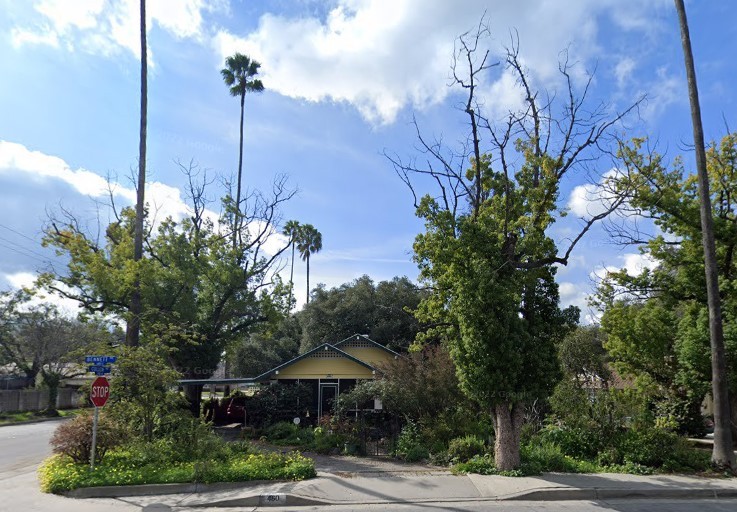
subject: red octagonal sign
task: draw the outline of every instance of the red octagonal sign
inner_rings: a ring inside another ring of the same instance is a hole
[[[90,396],[92,402],[96,407],[100,407],[104,406],[108,399],[110,394],[110,388],[109,381],[104,377],[98,377],[93,381]]]

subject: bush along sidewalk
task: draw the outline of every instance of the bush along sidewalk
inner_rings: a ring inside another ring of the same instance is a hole
[[[92,432],[90,414],[80,416],[59,426],[51,441],[55,454],[44,462],[39,469],[39,480],[43,492],[59,493],[85,487],[172,483],[205,483],[262,480],[300,480],[316,476],[314,462],[298,453],[279,454],[273,453],[254,453],[247,442],[227,443],[211,432],[208,426],[199,420],[182,417],[178,423],[179,427],[152,441],[145,441],[139,436],[132,436],[122,425],[103,413],[100,417],[95,469],[91,470],[89,464]],[[124,445],[121,440],[129,440]]]
[[[39,478],[42,492],[59,493],[85,487],[132,485],[138,484],[231,482],[257,480],[300,480],[316,476],[314,462],[298,453],[284,454],[249,454],[233,449],[230,454],[208,460],[188,461],[141,461],[140,450],[116,449],[108,453],[103,462],[91,470],[88,464],[77,463],[67,456],[55,455],[46,460],[39,469]]]
[[[644,475],[659,473],[706,473],[710,471],[710,453],[687,446],[686,440],[670,432],[654,430],[644,431],[633,430],[614,436],[607,445],[593,447],[578,437],[580,432],[557,428],[550,428],[535,436],[523,446],[521,452],[522,463],[519,469],[502,473],[496,469],[493,458],[488,454],[476,455],[453,466],[452,470],[456,473],[496,474],[506,476],[523,476],[536,475],[546,472],[587,473],[624,473]]]

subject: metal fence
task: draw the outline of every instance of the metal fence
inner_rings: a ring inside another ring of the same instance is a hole
[[[26,389],[24,390],[0,390],[0,412],[18,412],[43,410],[47,408],[48,404],[48,390],[42,389]],[[59,388],[58,392],[56,409],[66,409],[78,407],[82,405],[83,397],[76,389],[68,388]]]

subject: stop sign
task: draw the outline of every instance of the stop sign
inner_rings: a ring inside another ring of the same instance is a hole
[[[110,388],[109,381],[104,377],[97,377],[92,384],[91,392],[90,395],[91,401],[96,407],[100,407],[104,406],[108,399],[110,394]]]

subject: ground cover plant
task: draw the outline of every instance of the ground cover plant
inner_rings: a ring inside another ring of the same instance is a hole
[[[91,471],[87,463],[76,463],[68,456],[57,454],[46,460],[39,469],[39,478],[43,492],[59,493],[85,487],[144,484],[201,482],[205,483],[259,480],[300,480],[316,476],[313,461],[295,452],[287,454],[267,453],[247,453],[240,444],[229,445],[214,457],[204,460],[184,460],[170,459],[155,449],[151,450],[154,456],[142,455],[150,449],[146,447],[130,447],[111,450],[100,464]]]

